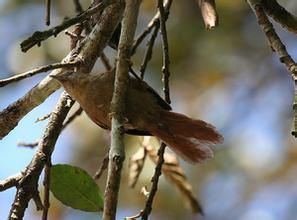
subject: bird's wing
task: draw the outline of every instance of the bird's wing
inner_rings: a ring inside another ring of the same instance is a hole
[[[136,79],[134,76],[133,78],[129,78],[135,81],[131,83],[135,84],[133,85],[138,87],[138,89],[143,90],[152,94],[156,101],[164,110],[168,110],[168,111],[172,110],[171,106],[154,90],[151,86],[144,81],[140,79]]]
[[[172,110],[171,106],[158,94],[155,90],[146,83],[145,83],[147,86],[147,91],[151,93],[156,99],[158,104],[165,110]]]

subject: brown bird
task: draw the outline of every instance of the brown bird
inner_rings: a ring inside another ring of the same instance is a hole
[[[182,114],[176,113],[171,111],[171,107],[146,83],[142,80],[130,77],[128,83],[128,87],[126,97],[125,116],[127,120],[124,126],[126,133],[138,135],[154,135],[171,147],[175,152],[186,160],[192,162],[201,162],[208,158],[213,157],[213,153],[209,146],[223,141],[223,137],[217,132],[213,126],[201,120],[192,119]],[[115,70],[99,74],[84,74],[77,72],[72,73],[68,72],[58,75],[50,75],[54,78],[58,80],[69,94],[72,97],[79,103],[91,120],[104,129],[111,130],[110,106],[112,98],[115,78]]]

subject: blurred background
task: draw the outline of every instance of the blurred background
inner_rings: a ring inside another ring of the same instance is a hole
[[[184,199],[176,188],[161,177],[159,190],[154,202],[152,219],[258,220],[295,220],[297,215],[297,141],[290,135],[292,124],[293,83],[285,68],[271,51],[263,34],[256,22],[254,15],[245,1],[233,1],[223,0],[217,1],[217,7],[220,17],[220,25],[217,29],[210,31],[205,30],[197,4],[194,0],[174,1],[168,24],[171,64],[171,93],[173,110],[205,120],[215,125],[225,138],[224,144],[214,147],[215,158],[201,165],[193,165],[180,161],[195,194],[203,206],[205,213],[205,218],[193,214],[185,205]],[[0,78],[5,78],[38,66],[60,61],[69,51],[69,39],[63,33],[42,43],[40,47],[34,47],[25,54],[20,51],[20,42],[37,30],[45,30],[43,1],[0,0]],[[63,132],[58,141],[52,159],[54,163],[67,163],[84,168],[91,176],[95,173],[108,150],[109,134],[96,126],[83,114]],[[35,150],[17,146],[18,142],[34,142],[41,137],[46,125],[46,121],[35,123],[36,119],[52,111],[62,90],[59,90],[24,118],[14,130],[0,142],[0,176],[1,180],[23,169],[30,161]],[[154,164],[148,159],[135,189],[130,189],[127,184],[128,168],[128,159],[125,163],[120,195],[118,219],[136,214],[144,207],[145,199],[140,190],[143,185],[150,186],[150,180],[154,170]],[[45,73],[0,89],[0,106],[1,110],[20,97],[44,77]],[[98,219],[98,213],[87,213],[66,207],[52,196],[51,200],[50,219],[60,220]],[[149,65],[145,79],[162,95],[161,69],[162,61],[161,41],[158,37],[152,61]],[[59,24],[66,17],[75,16],[73,1],[52,1],[52,26]],[[142,31],[156,11],[154,2],[143,0],[137,33]],[[15,188],[0,193],[0,219],[6,219],[15,194]],[[277,23],[275,27],[293,58],[297,58],[296,36],[283,30]],[[127,159],[137,150],[137,137],[127,136]],[[32,201],[24,219],[40,219],[40,212],[36,212],[35,206]],[[278,1],[291,12],[297,14],[297,2],[293,0]],[[143,57],[146,39],[139,49],[133,60],[138,69]],[[115,51],[109,48],[105,52],[114,64]],[[104,192],[105,175],[97,182]],[[93,71],[105,71],[99,61]],[[82,1],[84,8],[88,7],[89,1]]]

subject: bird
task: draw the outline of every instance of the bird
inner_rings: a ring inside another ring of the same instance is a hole
[[[159,95],[156,91],[143,80],[129,75],[125,100],[125,118],[124,127],[125,133],[135,135],[152,135],[158,138],[169,146],[174,152],[185,160],[191,163],[200,163],[205,161],[213,156],[212,146],[223,142],[223,136],[218,132],[214,126],[202,120],[194,119],[180,113],[173,112],[171,106],[163,99]],[[111,103],[113,94],[115,77],[115,68],[110,71],[99,73],[95,73],[87,74],[79,72],[65,72],[50,76],[58,81],[69,95],[78,102],[90,119],[100,127],[109,130],[111,129]]]

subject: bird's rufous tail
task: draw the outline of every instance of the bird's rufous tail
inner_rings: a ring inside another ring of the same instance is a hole
[[[209,158],[213,157],[213,152],[209,146],[223,142],[223,137],[216,130],[213,126],[201,120],[192,119],[184,115],[178,113],[166,111],[161,111],[161,121],[157,127],[153,127],[149,130],[153,135],[159,138],[172,148],[171,149],[183,158],[188,161],[195,163],[201,162]]]

